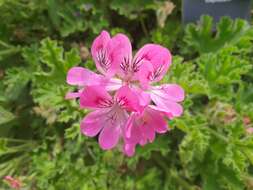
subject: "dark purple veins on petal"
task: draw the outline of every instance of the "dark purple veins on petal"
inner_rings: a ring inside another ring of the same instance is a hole
[[[103,108],[107,108],[112,106],[113,105],[113,101],[112,100],[98,99],[98,101],[97,101],[100,107]]]
[[[98,51],[97,56],[97,60],[99,64],[103,69],[105,71],[107,71],[109,68],[111,64],[110,60],[108,59],[107,54],[105,50],[102,49]]]
[[[141,61],[145,58],[144,57],[140,57],[140,58],[135,59],[132,65],[132,71],[134,72],[138,72],[141,64],[140,65]]]
[[[128,73],[130,65],[130,58],[128,57],[124,57],[124,58],[120,65],[121,68],[124,72],[126,75]]]
[[[162,65],[160,66],[156,69],[156,70],[151,73],[150,74],[148,78],[150,79],[148,80],[152,80],[150,81],[157,79],[161,74],[164,68],[164,66]]]

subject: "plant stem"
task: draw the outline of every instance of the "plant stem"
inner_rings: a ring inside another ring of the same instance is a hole
[[[175,172],[169,169],[169,168],[165,161],[158,155],[154,155],[153,157],[156,162],[164,171],[166,175],[166,179],[168,179],[169,176],[172,176],[177,182],[179,184],[187,190],[194,190],[194,188],[184,179],[178,175],[179,174]]]
[[[10,48],[12,46],[10,45],[9,45],[6,43],[0,40],[0,45],[4,46],[2,47]]]
[[[206,127],[207,130],[216,137],[223,141],[227,143],[229,142],[228,138],[220,134],[216,131],[209,127]]]
[[[19,139],[5,138],[0,138],[0,140],[2,140],[12,142],[21,142],[25,143],[30,142],[35,142],[33,140]]]
[[[172,171],[173,172],[170,172],[171,175],[177,182],[178,183],[183,187],[184,187],[184,189],[190,190],[194,190],[194,188],[185,180],[176,173]]]
[[[148,37],[149,36],[148,31],[143,18],[141,14],[139,15],[140,19],[141,26],[145,36]]]
[[[12,48],[6,50],[0,51],[0,56],[2,56],[10,54],[14,54],[20,51],[20,49],[18,48],[14,48],[16,47]]]

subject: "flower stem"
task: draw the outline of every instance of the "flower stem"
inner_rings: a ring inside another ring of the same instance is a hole
[[[169,167],[162,157],[158,155],[154,155],[153,157],[159,167],[163,169],[165,173],[166,177],[166,181],[169,177],[170,176],[177,181],[178,185],[179,184],[187,190],[194,190],[194,189],[186,180],[179,176],[177,172],[174,171],[169,169]]]
[[[148,31],[143,18],[141,14],[140,15],[140,23],[145,36],[148,37],[149,36]]]

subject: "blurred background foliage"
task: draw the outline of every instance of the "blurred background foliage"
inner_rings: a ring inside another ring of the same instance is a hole
[[[253,119],[253,29],[250,23],[240,19],[233,21],[226,16],[215,26],[211,17],[203,16],[198,24],[181,25],[181,1],[177,0],[125,0],[0,0],[0,169],[0,178],[10,175],[21,181],[23,190],[129,190],[234,190],[253,190],[253,136],[250,132]],[[80,134],[79,123],[87,111],[78,109],[78,102],[65,100],[64,96],[71,88],[65,82],[66,74],[69,68],[78,65],[95,69],[89,53],[89,48],[94,38],[103,29],[107,29],[113,35],[121,31],[129,36],[135,50],[145,43],[158,43],[170,49],[174,56],[173,63],[163,82],[180,84],[184,87],[187,96],[184,102],[185,111],[183,117],[169,122],[170,133],[158,136],[155,142],[144,147],[138,147],[135,157],[129,158],[123,156],[120,150],[101,151],[95,138],[88,138]],[[0,180],[0,189],[11,189],[5,180]]]

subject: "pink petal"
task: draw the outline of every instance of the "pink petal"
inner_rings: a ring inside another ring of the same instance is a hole
[[[108,48],[110,49],[110,53],[109,55],[112,62],[112,66],[114,70],[117,69],[118,73],[120,76],[124,76],[126,73],[125,74],[125,70],[122,69],[125,68],[128,66],[130,66],[132,59],[132,48],[131,43],[129,39],[126,35],[122,34],[118,33],[120,34],[115,35],[108,44]]]
[[[146,107],[149,105],[151,100],[150,95],[149,93],[139,88],[132,87],[130,88],[133,93],[134,93],[135,97],[135,99],[138,99],[138,107],[137,105],[138,111],[139,113],[143,112],[143,111],[145,108]]]
[[[104,87],[98,86],[87,86],[83,91],[80,97],[80,106],[83,108],[102,108],[111,107],[113,103],[113,101],[110,95],[105,89]]]
[[[135,113],[132,113],[129,117],[126,124],[124,132],[125,142],[133,144],[137,144],[139,142],[142,135],[140,129],[139,125],[137,123],[139,119],[139,114]]]
[[[91,53],[96,65],[97,69],[98,70],[102,73],[105,74],[111,63],[109,62],[108,57],[108,53],[107,46],[110,40],[110,36],[108,32],[106,31],[102,31],[98,37],[94,40],[91,49]]]
[[[153,67],[152,71],[149,75],[149,78],[150,82],[156,82],[162,79],[163,77],[166,73],[171,63],[172,59],[172,57],[170,51],[166,48],[156,44],[147,44],[140,49],[135,56],[134,61],[132,62],[140,64],[139,65],[139,67],[142,63],[144,68],[149,61],[151,63]],[[142,75],[143,74],[142,72],[138,72],[138,75]]]
[[[121,88],[122,86],[122,81],[120,79],[114,78],[112,78],[110,79],[103,84],[101,84],[105,86],[107,91],[115,91]]]
[[[162,112],[170,119],[173,119],[174,117],[178,117],[182,115],[183,113],[183,108],[180,104],[173,102],[168,102],[170,103],[166,103],[166,105],[161,104],[160,106],[160,104],[156,106],[150,105],[152,106],[148,106],[155,110]]]
[[[99,143],[101,148],[105,150],[111,149],[115,147],[117,144],[118,143],[121,132],[121,130],[120,126],[116,125],[113,125],[109,122],[107,122],[101,132],[99,136]]]
[[[69,92],[65,95],[65,99],[72,99],[79,98],[80,97],[80,93],[78,92]]]
[[[128,157],[132,157],[134,155],[135,151],[135,146],[137,145],[133,144],[124,144],[123,150],[124,154],[128,156]]]
[[[149,108],[147,108],[145,112],[146,118],[147,116],[146,125],[147,125],[151,128],[153,128],[156,132],[160,133],[164,133],[168,131],[167,123],[164,118],[164,114],[162,112]]]
[[[117,103],[123,108],[128,110],[129,111],[140,111],[141,109],[137,96],[136,92],[132,90],[132,89],[127,86],[123,86],[117,91],[115,96],[116,98]]]
[[[132,58],[132,49],[131,44],[128,38],[128,37],[123,34],[118,34],[111,38],[110,37],[108,33],[109,32],[103,31],[93,42],[91,50],[93,58],[96,64],[98,70],[105,75],[110,78],[110,77],[115,76],[114,75],[120,67],[120,65],[123,61],[127,59],[131,60]]]
[[[146,138],[147,139],[152,143],[154,141],[155,137],[155,130],[148,125],[143,125],[141,128],[141,130],[143,134]]]
[[[137,95],[139,99],[139,103],[144,109],[148,104],[149,106],[149,104],[151,100],[150,94],[149,94],[146,92],[141,90],[140,89],[138,93],[137,91]]]
[[[179,85],[173,84],[166,84],[164,85],[159,86],[155,87],[152,87],[152,93],[157,96],[161,98],[162,99],[170,101],[179,102],[183,101],[184,99],[184,91]]]
[[[68,71],[67,78],[67,83],[71,85],[85,86],[90,85],[99,85],[105,81],[106,79],[102,76],[95,73],[87,69],[80,67],[73,67]]]
[[[181,105],[175,102],[175,100],[180,101],[183,99],[184,95],[182,94],[182,90],[177,89],[177,90],[173,95],[166,92],[166,90],[159,90],[151,91],[151,93],[150,93],[152,101],[154,102],[156,106],[149,106],[159,111],[165,112],[168,116],[169,118],[174,117],[178,117],[182,115],[183,111],[183,109]],[[172,90],[170,89],[175,89],[175,86],[171,86],[167,89],[169,93]],[[170,88],[171,87],[173,88]]]
[[[105,113],[104,111],[98,110],[93,112],[92,112],[86,115],[84,119],[82,120],[81,125],[81,132],[85,135],[91,137],[93,137],[97,135],[100,131],[104,125],[104,121],[106,120]]]
[[[146,90],[147,89],[150,87],[149,83],[151,82],[149,81],[153,79],[151,78],[153,74],[154,68],[151,62],[147,61],[143,61],[143,62],[140,66],[139,70],[137,74],[137,79],[139,80],[142,87],[142,88]]]
[[[124,135],[126,138],[130,138],[131,136],[133,125],[133,124],[135,120],[135,115],[137,114],[133,113],[129,116],[129,117],[126,124],[125,129]]]

